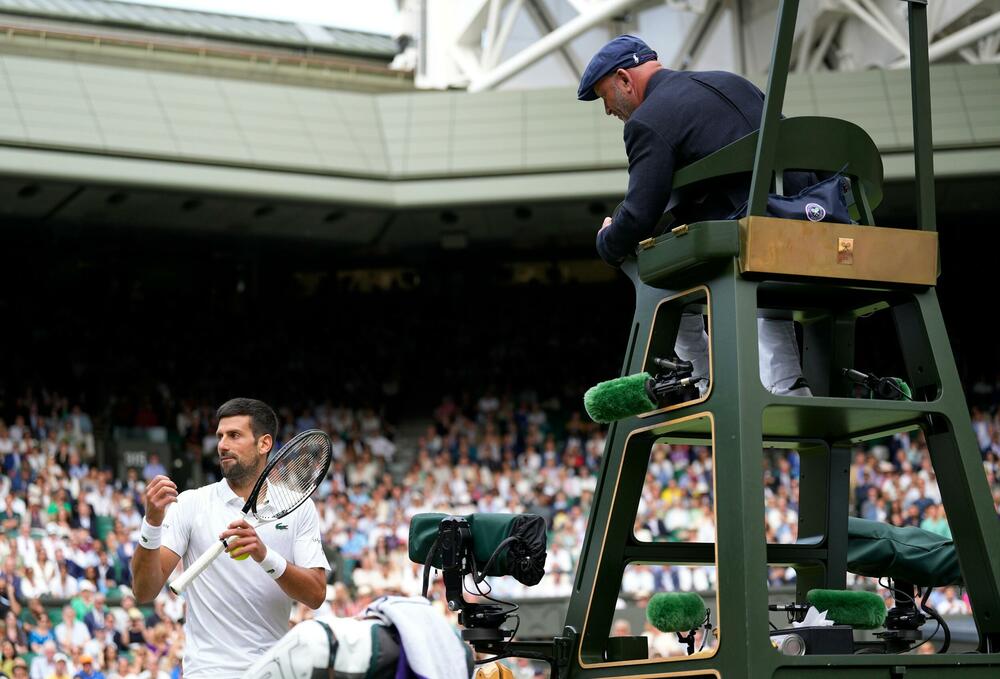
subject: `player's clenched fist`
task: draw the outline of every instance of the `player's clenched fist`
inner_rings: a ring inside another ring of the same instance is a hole
[[[145,492],[146,522],[152,526],[159,526],[162,522],[168,505],[177,501],[178,492],[175,483],[165,476],[158,474],[148,485]]]

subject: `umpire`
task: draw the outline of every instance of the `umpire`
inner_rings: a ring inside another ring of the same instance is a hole
[[[650,237],[669,202],[674,168],[683,167],[758,129],[762,117],[764,94],[741,76],[721,71],[692,72],[667,70],[658,62],[656,53],[639,37],[623,35],[609,42],[595,54],[584,72],[578,91],[579,101],[602,99],[607,113],[624,121],[624,140],[629,163],[629,180],[626,198],[613,217],[606,217],[597,236],[597,250],[604,261],[616,267],[635,252],[638,242]],[[794,328],[792,322],[758,319],[760,370],[763,385],[775,394],[808,396],[812,394],[802,376]],[[749,192],[749,173],[718,179],[671,209],[676,221],[681,224],[728,217],[746,202]],[[707,342],[700,320],[685,314],[675,348],[680,358],[694,362],[696,376],[707,376]],[[815,180],[810,173],[788,173],[784,185],[787,194],[795,194]]]

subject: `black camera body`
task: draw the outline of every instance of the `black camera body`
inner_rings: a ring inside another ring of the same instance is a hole
[[[656,375],[647,379],[644,385],[647,397],[660,408],[665,406],[697,399],[699,395],[697,384],[699,378],[693,378],[693,366],[689,361],[654,358],[653,362],[659,370]]]
[[[467,519],[457,516],[450,516],[441,520],[439,527],[439,546],[442,558],[442,576],[445,586],[448,609],[458,613],[459,623],[463,627],[462,638],[467,641],[501,641],[512,636],[513,631],[500,629],[508,619],[508,609],[498,604],[481,604],[469,602],[464,599],[463,582],[466,575],[478,576],[474,564],[472,531]]]
[[[493,655],[476,664],[513,656],[540,660],[549,663],[553,677],[558,677],[568,664],[576,632],[569,627],[564,634],[549,641],[514,641],[517,628],[505,630],[504,625],[511,621],[519,621],[516,604],[492,599],[478,587],[489,576],[510,576],[526,586],[533,586],[542,579],[546,557],[546,524],[542,517],[532,514],[474,514],[463,516],[436,514],[420,514],[411,519],[409,551],[411,560],[424,565],[423,596],[428,596],[430,570],[435,567],[441,571],[448,608],[458,614],[462,638],[478,652]],[[464,595],[468,575],[481,596],[494,603],[466,602]]]

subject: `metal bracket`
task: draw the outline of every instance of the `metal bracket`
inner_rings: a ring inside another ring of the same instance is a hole
[[[563,636],[554,637],[554,654],[557,666],[561,668],[569,666],[573,648],[577,633],[573,627],[565,627],[563,631]]]

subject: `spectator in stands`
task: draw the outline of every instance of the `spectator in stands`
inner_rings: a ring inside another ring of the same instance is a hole
[[[17,654],[23,655],[29,652],[28,642],[24,624],[16,616],[13,610],[6,612],[5,619],[6,626],[4,632],[3,641],[11,644],[14,648]]]
[[[99,555],[98,571],[105,574],[105,586],[124,585],[131,586],[131,572],[128,564],[134,549],[134,542],[120,543],[116,533],[112,532],[105,537],[106,547],[106,555],[102,559]]]
[[[47,510],[50,520],[54,520],[60,509],[66,510],[67,514],[72,513],[72,506],[70,502],[68,493],[65,489],[60,487],[56,490]]]
[[[95,595],[96,587],[90,580],[85,579],[80,581],[78,595],[72,599],[70,603],[76,613],[77,619],[86,624],[86,619],[88,615],[94,609],[96,601]],[[91,625],[87,625],[89,631]]]
[[[108,612],[105,607],[106,599],[105,593],[93,593],[93,585],[86,581],[82,586],[80,596],[70,601],[78,617],[86,626],[92,636],[97,629],[105,629],[105,616]]]
[[[4,505],[0,512],[0,529],[4,532],[9,533],[17,529],[21,522],[21,518],[25,510],[24,502],[12,492],[9,492],[4,499]],[[15,504],[20,501],[20,508]]]
[[[164,608],[165,607],[166,595],[161,593],[153,602],[153,610],[151,614],[145,618],[145,626],[150,629],[161,623],[168,621]]]
[[[57,567],[57,571],[55,575],[48,583],[47,590],[49,595],[55,598],[66,599],[74,597],[79,592],[78,580],[69,573],[69,562],[65,560],[59,560]]]
[[[903,518],[903,526],[919,527],[921,520],[920,507],[916,504],[911,504],[906,509]]]
[[[97,522],[90,506],[85,500],[82,499],[77,502],[75,514],[71,517],[70,528],[83,530],[92,540],[96,540],[98,536],[97,531]]]
[[[947,587],[944,591],[943,599],[936,604],[936,609],[941,615],[948,616],[968,614],[970,612],[967,605],[957,593],[954,587]]]
[[[57,653],[54,658],[55,662],[55,666],[54,671],[50,674],[48,679],[70,679],[72,675],[71,671],[69,658],[64,653]]]
[[[22,658],[18,658],[13,661],[11,679],[29,679],[29,675],[27,662]]]
[[[136,606],[136,602],[130,591],[127,591],[119,601],[119,605],[112,608],[111,611],[115,619],[115,627],[124,632],[127,627],[130,623],[130,613]]]
[[[88,654],[81,654],[78,660],[81,669],[75,674],[74,679],[104,679],[103,673],[94,667],[94,662],[92,657]]]
[[[13,672],[14,662],[18,655],[15,645],[11,641],[4,639],[0,644],[0,672],[11,678]]]
[[[341,551],[345,558],[352,560],[354,562],[360,561],[366,548],[368,543],[367,536],[359,530],[358,521],[356,517],[352,516],[347,519],[346,531],[336,539],[340,542]]]
[[[38,573],[34,567],[26,563],[20,571],[20,575],[18,585],[21,597],[27,599],[36,598],[49,595],[49,591],[47,583],[44,578]],[[29,561],[25,558],[25,562]]]
[[[95,659],[95,668],[102,668],[103,666],[100,660],[102,658],[105,648],[114,643],[110,641],[108,631],[103,628],[97,628],[92,632],[91,637],[84,645],[82,649],[82,653]]]
[[[185,600],[175,594],[168,588],[166,593],[163,597],[163,609],[166,619],[174,623],[179,623],[183,620],[185,612]]]
[[[123,651],[127,649],[127,641],[122,633],[123,629],[118,623],[113,613],[109,612],[105,616],[105,629],[108,630],[108,641],[110,646],[114,646],[117,651]],[[108,668],[111,666],[105,663],[104,667]]]
[[[948,539],[952,538],[951,531],[941,505],[933,504],[927,506],[925,513],[925,517],[919,526],[923,529],[942,536]]]
[[[140,666],[143,669],[137,674],[137,679],[170,679],[170,675],[162,669],[161,663],[159,657],[153,653],[147,653],[144,657]]]
[[[615,637],[624,637],[632,635],[631,626],[630,622],[627,619],[619,618],[614,621],[610,636]]]
[[[81,651],[84,644],[91,638],[91,634],[84,623],[77,619],[75,610],[70,604],[62,607],[62,622],[55,626],[54,632],[58,646],[65,651],[75,655]]]
[[[13,613],[16,607],[18,607],[18,601],[13,580],[9,578],[5,572],[0,571],[0,617],[6,618],[9,613]]]
[[[158,454],[155,453],[151,453],[146,465],[144,466],[142,474],[143,479],[148,482],[159,475],[167,476],[167,471],[165,467],[161,462]]]
[[[22,607],[21,611],[18,615],[18,621],[23,625],[26,632],[30,632],[38,622],[42,615],[45,614],[45,610],[40,600],[36,599],[26,599],[26,604]]]
[[[123,497],[120,501],[120,509],[117,515],[117,518],[121,525],[121,530],[118,531],[120,540],[126,544],[134,544],[134,540],[131,535],[137,531],[142,522],[142,514],[138,511],[139,504],[130,495]],[[125,540],[121,540],[124,536]]]
[[[34,561],[33,572],[46,583],[50,583],[55,580],[58,574],[58,569],[56,563],[48,558],[48,550],[43,547],[39,541],[35,548],[35,557]]]
[[[111,589],[117,586],[117,578],[121,576],[116,571],[107,551],[100,548],[97,554],[98,558],[98,563],[94,566],[96,586],[99,593],[105,594]]]
[[[48,679],[56,670],[56,642],[52,639],[47,639],[36,651],[34,648],[32,652],[38,654],[32,661],[30,673],[30,679]]]
[[[119,661],[119,656],[118,647],[112,643],[105,645],[100,657],[100,665],[106,675],[107,679],[111,679],[115,672]]]
[[[123,635],[126,647],[145,644],[147,631],[144,619],[141,612],[138,608],[133,607],[129,611],[129,624]]]
[[[85,497],[86,502],[97,516],[111,516],[113,511],[112,501],[113,495],[113,488],[109,485],[107,476],[102,473],[97,478],[96,482]]]
[[[107,679],[128,679],[135,676],[132,672],[129,659],[123,656],[115,656],[114,664],[107,666]]]
[[[53,630],[51,626],[51,622],[47,613],[41,613],[38,617],[37,622],[33,627],[28,636],[29,647],[33,653],[38,653],[43,652],[47,644],[51,642],[55,645],[57,641]]]
[[[150,629],[147,639],[147,646],[153,654],[158,658],[163,658],[168,655],[171,647],[171,626],[165,622],[158,624]]]

